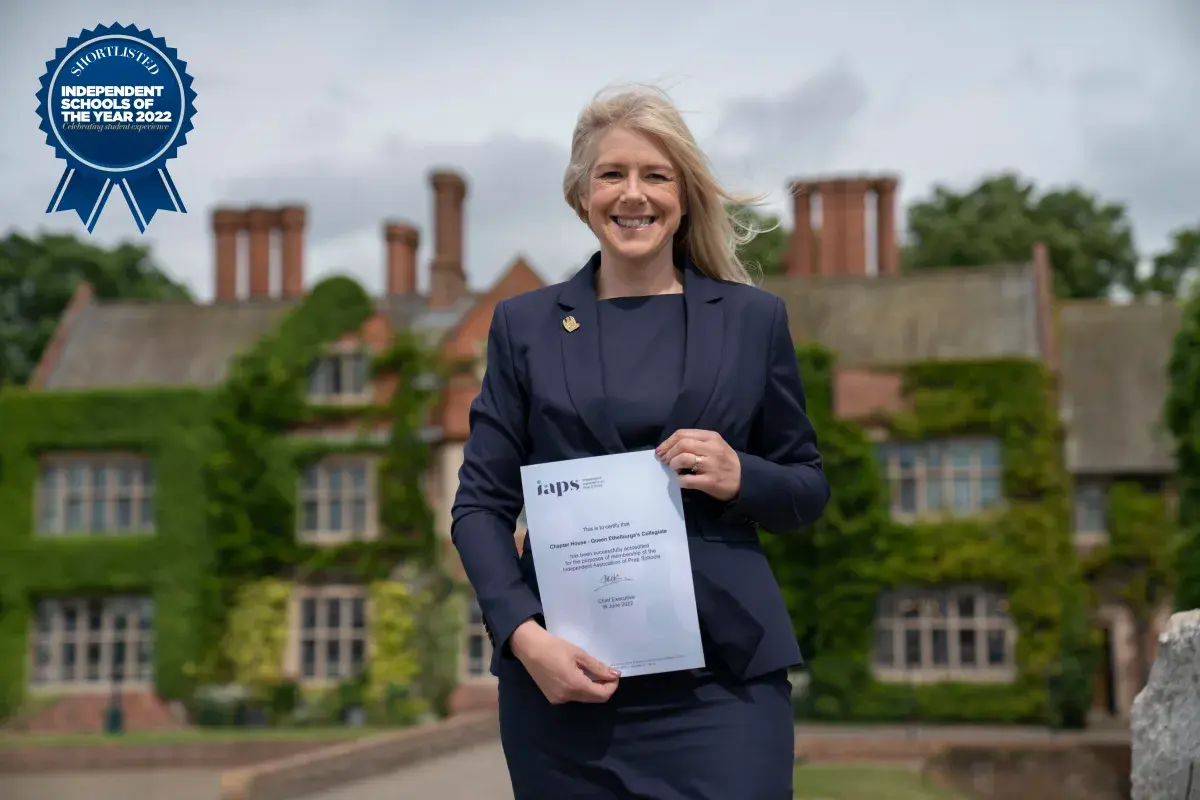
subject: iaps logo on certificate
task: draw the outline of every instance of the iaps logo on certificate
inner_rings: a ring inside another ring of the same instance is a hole
[[[140,232],[144,232],[157,211],[187,212],[167,169],[167,163],[185,143],[195,111],[192,80],[173,48],[147,30],[115,24],[84,31],[57,49],[41,77],[37,111],[46,140],[66,165],[46,212],[75,211],[90,233],[94,228],[114,187],[120,191]]]

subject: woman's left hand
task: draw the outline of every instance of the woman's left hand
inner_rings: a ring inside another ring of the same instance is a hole
[[[662,462],[679,474],[679,483],[682,488],[700,490],[722,501],[729,501],[736,497],[740,490],[741,469],[739,456],[725,441],[721,435],[710,430],[682,429],[672,434],[656,449],[656,453]]]

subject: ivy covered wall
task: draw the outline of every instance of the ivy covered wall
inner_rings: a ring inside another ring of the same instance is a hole
[[[0,717],[13,713],[21,703],[28,680],[28,645],[35,603],[39,597],[118,592],[150,595],[155,602],[156,684],[165,698],[180,698],[186,692],[184,664],[199,658],[203,645],[194,622],[201,613],[204,580],[214,562],[205,527],[205,500],[200,468],[212,447],[209,398],[200,392],[163,390],[37,394],[11,389],[0,397],[0,567]],[[152,534],[47,537],[35,535],[36,489],[40,456],[56,452],[120,450],[143,453],[152,458],[156,480],[156,527]]]
[[[296,583],[329,580],[370,586],[377,632],[406,637],[375,648],[370,693],[403,680],[418,686],[425,703],[443,710],[456,681],[458,648],[465,610],[459,587],[440,569],[434,516],[425,491],[430,447],[422,435],[445,368],[415,338],[400,334],[372,365],[372,372],[397,386],[387,404],[365,408],[313,407],[307,400],[307,376],[314,359],[343,335],[359,331],[374,311],[370,297],[351,279],[336,277],[318,284],[273,332],[234,360],[226,382],[214,390],[136,390],[78,393],[29,393],[10,389],[0,397],[0,606],[0,718],[16,711],[25,695],[32,606],[38,597],[134,592],[150,594],[155,599],[155,685],[165,699],[186,699],[197,684],[241,679],[262,692],[281,681],[279,656],[286,641],[284,609]],[[52,451],[104,451],[116,449],[139,452],[151,458],[156,479],[156,525],[154,533],[130,536],[36,537],[34,515],[39,456]],[[337,452],[376,453],[380,460],[380,536],[329,547],[303,543],[296,534],[296,502],[300,471],[309,461]],[[347,423],[363,435],[335,442],[296,438],[296,430],[323,423]],[[368,434],[381,425],[388,434],[382,439]]]
[[[1061,431],[1050,377],[1040,363],[1012,360],[972,363],[922,363],[901,370],[909,412],[855,423],[835,418],[832,412],[833,354],[806,344],[797,350],[834,495],[825,516],[803,535],[763,537],[786,593],[812,679],[804,713],[822,719],[1034,722],[1079,723],[1089,701],[1094,642],[1086,620],[1087,586],[1073,549],[1068,512],[1068,481],[1062,463]],[[870,666],[878,596],[886,589],[934,587],[961,583],[986,584],[1004,588],[1017,630],[1015,682],[1004,685],[957,683],[901,685],[876,681]],[[978,434],[996,438],[1002,450],[1004,505],[980,515],[907,526],[891,521],[888,495],[866,426],[881,428],[893,442]]]

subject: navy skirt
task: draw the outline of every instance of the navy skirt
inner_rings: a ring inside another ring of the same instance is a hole
[[[790,683],[785,669],[744,683],[713,668],[622,679],[612,698],[605,704],[570,703],[551,706],[520,663],[510,661],[501,672],[498,691],[501,735],[515,800],[787,800],[793,799],[794,731]]]

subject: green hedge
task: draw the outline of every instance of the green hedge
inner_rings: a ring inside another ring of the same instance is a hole
[[[0,568],[0,690],[0,718],[18,710],[28,678],[28,635],[35,601],[42,596],[125,592],[148,593],[155,600],[156,678],[159,690],[167,698],[180,698],[187,692],[183,666],[200,655],[200,641],[193,623],[198,616],[202,582],[213,561],[205,530],[201,466],[212,443],[209,426],[210,398],[198,391],[149,390],[75,393],[32,393],[11,389],[0,395]],[[156,483],[156,528],[153,533],[118,537],[107,534],[83,538],[35,536],[36,489],[39,457],[58,451],[99,451],[116,449],[142,452],[152,459]]]
[[[1039,363],[1010,360],[976,363],[924,363],[903,368],[903,389],[912,411],[854,424],[832,415],[832,355],[818,347],[804,345],[797,352],[833,493],[826,515],[807,532],[765,540],[784,589],[808,664],[811,679],[805,713],[821,719],[888,721],[919,718],[931,721],[1079,722],[1088,699],[1092,642],[1086,615],[1086,584],[1074,554],[1069,525],[1066,477],[1061,459],[1061,434],[1049,375]],[[878,594],[889,587],[933,587],[955,583],[980,583],[1004,587],[1018,632],[1016,681],[1007,685],[956,684],[896,685],[874,680],[870,659]],[[888,496],[866,425],[882,427],[895,442],[974,434],[994,436],[1002,445],[1005,506],[986,515],[904,526],[889,519]]]

